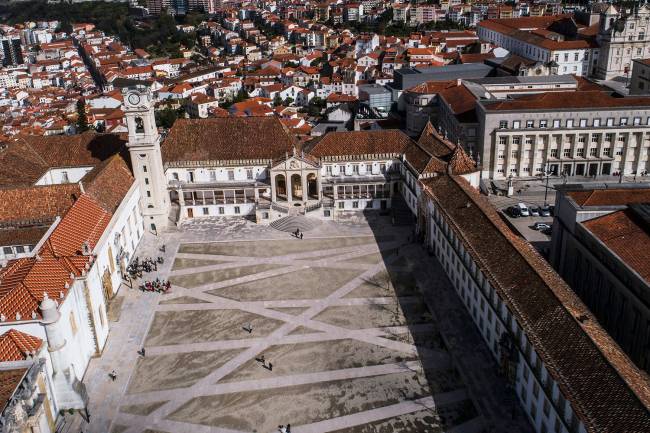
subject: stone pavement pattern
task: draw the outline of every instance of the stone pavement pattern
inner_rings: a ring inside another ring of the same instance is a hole
[[[293,432],[478,432],[494,424],[487,413],[500,397],[482,394],[478,397],[492,401],[487,404],[471,396],[435,322],[418,288],[427,282],[416,280],[413,264],[432,260],[413,244],[407,245],[408,229],[398,229],[386,224],[387,218],[376,217],[372,231],[364,218],[353,218],[335,223],[322,223],[301,241],[271,228],[233,220],[196,221],[160,238],[148,236],[138,250],[141,256],[156,256],[159,244],[166,243],[165,264],[146,278],[169,278],[173,286],[170,295],[150,294],[123,287],[118,299],[121,307],[102,357],[94,359],[84,379],[89,389],[91,422],[83,432],[167,432],[272,432],[281,424],[291,423]],[[106,374],[114,367],[119,378],[113,383]],[[257,360],[262,356],[273,365],[272,371]],[[485,362],[486,353],[479,353],[472,361]],[[147,348],[144,359],[135,352],[141,347]],[[525,427],[519,430],[508,422],[508,431],[528,431]],[[480,367],[477,376],[491,375]],[[397,251],[409,251],[407,259]]]

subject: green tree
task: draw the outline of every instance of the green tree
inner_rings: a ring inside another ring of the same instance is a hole
[[[274,98],[273,101],[273,105],[277,107],[277,106],[282,105],[282,98],[281,98],[279,93],[277,93]]]
[[[87,118],[85,101],[83,99],[79,99],[76,106],[77,110],[77,120],[76,124],[78,132],[84,132],[89,130],[88,120]]]
[[[156,125],[167,129],[171,128],[177,119],[178,117],[178,111],[170,107],[167,107],[161,110],[155,112]]]

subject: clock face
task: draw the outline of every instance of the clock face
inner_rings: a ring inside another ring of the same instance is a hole
[[[132,93],[128,95],[128,100],[130,104],[135,105],[139,104],[140,100],[140,96],[134,93]]]

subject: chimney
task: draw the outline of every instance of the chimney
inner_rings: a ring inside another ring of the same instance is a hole
[[[79,181],[78,183],[81,193],[84,194],[85,192],[85,191],[82,181]]]
[[[463,81],[459,78],[457,78],[456,82],[456,86],[461,86],[462,82]]]

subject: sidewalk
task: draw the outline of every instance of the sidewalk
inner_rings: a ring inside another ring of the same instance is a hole
[[[443,269],[434,257],[428,257],[420,244],[411,244],[407,251],[414,256],[421,256],[428,266],[415,268],[415,276],[426,303],[437,324],[453,363],[469,390],[469,394],[485,421],[486,431],[490,433],[505,432],[512,433],[533,431],[524,414],[513,391],[507,389],[506,381],[497,375],[497,365],[474,324],[469,314],[452,288],[452,284],[446,277]],[[513,420],[512,413],[516,414]]]
[[[101,356],[92,359],[83,380],[87,387],[89,402],[90,423],[83,426],[83,433],[110,433],[111,422],[115,417],[123,395],[139,357],[137,352],[143,345],[144,339],[150,325],[160,294],[154,293],[144,293],[137,289],[139,281],[134,280],[132,289],[123,283],[113,302],[122,296],[120,318],[118,322],[110,322],[111,326],[109,337]],[[164,256],[164,264],[158,266],[158,271],[143,275],[143,279],[152,280],[158,277],[165,280],[173,264],[173,258],[177,245],[171,245],[169,236],[163,237],[167,240],[165,254],[158,250],[164,239],[147,232],[136,251],[139,257],[151,257]],[[114,369],[117,374],[117,380],[111,381],[107,374]]]

